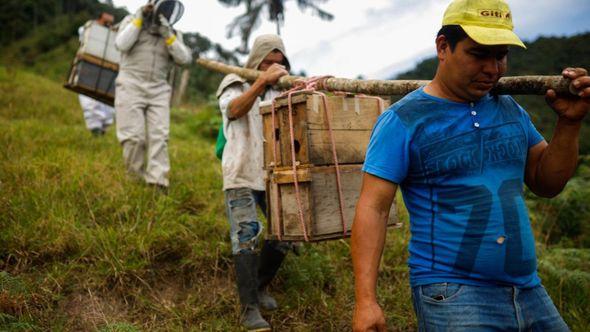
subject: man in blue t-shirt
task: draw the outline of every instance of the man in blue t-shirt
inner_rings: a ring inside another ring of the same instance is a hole
[[[384,315],[376,300],[376,285],[379,262],[383,249],[389,210],[399,185],[410,216],[411,232],[409,267],[414,304],[420,331],[478,331],[501,330],[568,331],[567,327],[541,284],[536,271],[535,243],[523,196],[524,183],[537,195],[551,198],[559,193],[573,174],[577,163],[579,134],[582,120],[590,109],[590,80],[585,69],[568,67],[562,73],[580,91],[578,96],[557,96],[554,90],[547,91],[546,99],[559,117],[551,143],[547,143],[535,128],[526,112],[509,96],[490,95],[490,91],[506,71],[509,45],[525,47],[513,32],[510,9],[503,0],[454,0],[447,9],[436,42],[439,66],[432,82],[402,99],[381,116],[375,126],[366,156],[363,184],[352,231],[352,253],[354,269],[356,302],[353,323],[354,331],[386,330]]]

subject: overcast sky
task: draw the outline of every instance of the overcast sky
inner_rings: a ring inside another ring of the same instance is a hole
[[[281,31],[294,72],[304,69],[308,75],[329,75],[352,78],[361,75],[367,78],[388,78],[395,74],[412,68],[418,62],[426,57],[434,55],[434,39],[442,21],[442,16],[449,0],[330,0],[320,7],[335,15],[334,21],[323,21],[307,12],[301,12],[294,1],[287,2],[285,23]],[[540,36],[564,36],[590,31],[590,0],[510,0],[516,32],[524,40],[533,40]],[[215,0],[184,0],[185,15],[175,27],[183,31],[198,32],[231,50],[240,44],[239,37],[226,39],[226,26],[235,17],[243,12],[244,8],[227,8]],[[132,13],[147,0],[114,0],[115,6],[126,7]],[[266,21],[253,33],[253,37],[265,33],[276,33],[276,26]]]

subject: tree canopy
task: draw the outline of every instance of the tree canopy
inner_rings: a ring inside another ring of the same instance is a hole
[[[241,46],[236,50],[244,54],[248,52],[248,42],[253,31],[260,25],[263,13],[267,13],[268,19],[276,24],[277,30],[277,34],[280,34],[280,27],[284,24],[285,18],[285,4],[287,0],[219,0],[219,2],[231,7],[235,7],[245,5],[245,12],[237,17],[227,26],[228,31],[227,35],[229,39],[238,34],[241,36],[242,42]],[[319,7],[318,3],[324,3],[328,0],[296,0],[299,9],[303,11],[307,10],[311,10],[313,15],[317,16],[323,20],[331,20],[335,17],[331,13],[327,12]]]

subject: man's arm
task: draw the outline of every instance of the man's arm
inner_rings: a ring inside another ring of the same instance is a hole
[[[150,13],[153,9],[153,5],[147,5],[139,8],[133,16],[129,15],[121,23],[115,41],[115,45],[119,51],[126,52],[130,50],[136,42],[139,36],[143,23],[143,18]]]
[[[161,24],[159,29],[160,33],[165,40],[166,45],[169,53],[177,65],[188,65],[192,60],[192,56],[191,51],[184,43],[182,33],[175,31],[174,30],[164,15],[160,14],[159,19]]]
[[[532,192],[543,197],[554,197],[562,191],[570,178],[574,175],[577,165],[579,146],[579,137],[582,121],[590,109],[590,79],[586,70],[581,68],[568,68],[563,71],[563,77],[572,79],[572,83],[579,91],[579,96],[557,96],[554,90],[548,90],[546,97],[548,103],[558,115],[558,120],[550,143],[543,141],[529,149],[528,154],[525,177],[525,182]]]
[[[281,77],[288,74],[288,73],[284,66],[278,64],[274,64],[261,74],[257,80],[253,83],[251,87],[240,96],[231,101],[229,106],[228,119],[233,120],[240,118],[249,112],[257,98],[264,93],[267,86],[276,84]]]
[[[397,185],[393,183],[367,173],[363,177],[363,182],[360,197],[356,207],[356,213],[352,229],[351,244],[355,283],[355,307],[353,321],[353,331],[386,331],[386,324],[384,314],[377,302],[376,289],[379,265],[385,242],[387,221],[389,217],[389,212],[395,196]]]
[[[191,50],[185,45],[183,41],[183,36],[181,32],[177,32],[172,39],[168,38],[166,41],[167,46],[170,54],[174,60],[176,64],[183,66],[190,64],[192,60]]]
[[[142,24],[142,19],[139,19],[133,16],[128,16],[121,22],[119,31],[115,40],[115,45],[117,49],[121,52],[126,52],[130,50],[136,42],[139,36]]]

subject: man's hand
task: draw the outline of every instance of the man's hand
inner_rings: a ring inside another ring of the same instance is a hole
[[[266,85],[275,85],[282,76],[288,75],[288,72],[284,66],[276,63],[272,65],[265,71],[260,75],[259,80],[263,81],[265,86]]]
[[[247,91],[240,96],[231,101],[228,107],[229,110],[228,117],[231,121],[237,119],[248,113],[256,101],[264,92],[269,85],[275,85],[281,77],[287,75],[288,73],[284,66],[276,63],[269,66],[267,70],[262,72],[258,78]]]
[[[579,91],[577,96],[570,95],[566,96],[557,96],[554,90],[548,90],[546,96],[547,102],[557,114],[561,120],[564,120],[568,123],[575,124],[581,122],[585,116],[590,110],[590,78],[586,69],[580,68],[566,68],[562,73],[563,77],[571,79],[573,86]]]
[[[379,265],[383,250],[387,231],[386,226],[398,185],[368,173],[364,173],[360,196],[356,208],[351,237],[351,252],[353,264],[355,287],[355,307],[353,319],[353,331],[386,331],[386,325],[383,312],[377,303],[376,289]]]
[[[160,14],[159,16],[160,24],[159,31],[160,35],[164,37],[165,39],[169,39],[170,37],[174,36],[174,32],[169,22],[164,15]]]
[[[540,196],[550,198],[555,196],[561,192],[570,178],[574,175],[578,161],[580,132],[583,119],[590,110],[590,78],[586,69],[580,68],[566,68],[562,73],[564,77],[572,80],[572,84],[578,91],[578,95],[557,96],[554,90],[548,90],[546,96],[547,102],[558,115],[558,120],[550,142],[543,141],[534,146],[529,148],[525,173],[525,182],[532,192]]]
[[[355,306],[353,320],[353,332],[382,332],[386,331],[386,323],[383,311],[380,307],[376,302],[372,302],[364,304],[357,303]]]

